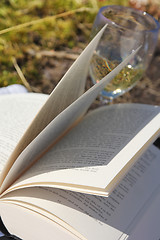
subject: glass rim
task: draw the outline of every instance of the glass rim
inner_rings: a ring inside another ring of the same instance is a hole
[[[137,30],[137,32],[158,32],[160,28],[160,22],[159,24],[158,20],[148,13],[144,11],[130,7],[125,6],[121,5],[108,5],[101,7],[98,12],[98,15],[101,15],[102,18],[106,21],[106,20],[112,24],[116,25],[118,27],[125,29],[132,30],[116,23],[103,15],[103,11],[106,9],[111,8],[127,9],[126,10],[128,9],[133,12],[138,13],[142,16],[146,16],[152,20],[155,24],[155,28],[148,29],[144,30]]]

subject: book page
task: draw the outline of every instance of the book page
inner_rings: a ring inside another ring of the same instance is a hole
[[[160,238],[160,230],[159,226],[160,220],[160,205],[159,207],[160,201],[160,186],[159,188],[155,190],[155,193],[153,199],[150,199],[150,200],[143,210],[143,213],[139,221],[136,221],[136,222],[130,233],[128,240],[142,239],[149,240],[159,240]]]
[[[160,151],[152,145],[141,157],[126,175],[108,198],[73,192],[58,189],[46,188],[31,188],[18,190],[7,195],[0,199],[0,203],[12,203],[23,207],[27,207],[31,210],[40,214],[43,214],[47,217],[56,222],[65,229],[68,227],[71,232],[71,227],[74,234],[81,234],[86,240],[95,240],[99,239],[103,240],[107,239],[111,240],[126,239],[132,234],[133,230],[130,230],[130,226],[135,222],[143,222],[144,216],[146,216],[139,213],[143,212],[145,214],[143,210],[145,206],[147,206],[149,202],[156,203],[151,199],[155,199],[154,194],[160,186],[159,170],[160,168]],[[155,230],[158,234],[159,229],[158,224]],[[21,221],[18,217],[18,207],[17,210],[17,221]],[[152,226],[151,220],[149,226]],[[46,231],[42,227],[42,231]],[[6,220],[6,226],[7,224],[7,218]]]
[[[129,161],[135,161],[134,156],[137,152],[141,153],[143,146],[150,141],[151,136],[155,134],[160,128],[160,120],[159,107],[150,106],[138,104],[120,104],[110,106],[102,107],[90,113],[58,143],[49,151],[20,178],[11,186],[11,190],[18,187],[30,185],[59,187],[65,189],[79,191],[101,195],[109,195],[105,188],[119,173],[126,166]],[[128,166],[117,181],[128,171]]]
[[[27,93],[29,94],[4,95],[0,96],[0,123],[1,121],[0,128],[0,172],[1,172],[9,157],[13,151],[17,144],[20,139],[40,108],[44,103],[47,100],[48,96],[46,95],[39,94],[35,94]]]
[[[32,123],[27,130],[20,140],[20,141],[13,152],[1,174],[0,184],[1,184],[8,172],[8,166],[10,168],[20,154],[45,127],[61,112],[66,108],[80,96],[84,92],[89,63],[92,56],[93,52],[97,45],[107,25],[102,28],[102,29],[94,38],[89,44],[70,68],[53,91],[48,99],[37,115],[33,120]],[[46,145],[43,147],[46,148]],[[63,128],[64,130],[64,125]]]
[[[106,86],[106,84],[112,80],[134,56],[140,48],[140,47],[134,51],[106,76],[98,83],[93,86],[63,111],[47,125],[47,127],[29,144],[14,162],[14,157],[13,158],[14,153],[8,161],[11,167],[13,161],[14,163],[12,167],[9,171],[5,167],[2,173],[1,182],[4,182],[1,185],[1,192],[5,190],[21,175],[35,162],[50,148],[66,134],[80,119],[88,109],[89,107],[98,95],[101,90]],[[16,153],[17,148],[21,148],[23,144],[20,142],[16,148],[15,153]],[[81,66],[82,59],[80,57],[79,62]],[[27,141],[24,137],[25,143]],[[84,52],[87,51],[88,47],[87,48]],[[84,61],[86,60],[84,57]],[[84,54],[81,55],[84,56]],[[50,111],[50,109],[47,110]]]
[[[80,238],[76,236],[66,229],[62,228],[59,224],[53,221],[46,217],[42,214],[40,214],[35,211],[31,211],[26,207],[22,207],[17,205],[2,203],[0,201],[0,205],[1,213],[3,216],[3,221],[7,227],[7,230],[16,237],[19,237],[13,239],[34,240],[39,240],[43,239],[52,240],[54,235],[54,240],[79,240]]]

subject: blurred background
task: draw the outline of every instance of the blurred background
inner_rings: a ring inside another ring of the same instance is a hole
[[[100,7],[107,5],[119,5],[128,6],[146,11],[160,21],[160,0],[69,0],[1,0],[0,3],[0,87],[5,87],[14,84],[23,84],[30,92],[40,92],[49,94],[53,89],[64,74],[89,42],[92,25],[95,17]],[[160,36],[159,41],[151,63],[144,77],[131,91],[116,99],[111,103],[120,102],[137,102],[160,105]],[[86,88],[89,88],[93,83],[88,79]]]

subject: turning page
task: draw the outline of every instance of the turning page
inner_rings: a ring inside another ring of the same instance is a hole
[[[8,166],[13,164],[18,156],[41,131],[61,112],[69,105],[77,99],[84,92],[89,63],[92,56],[93,52],[97,45],[107,25],[102,28],[102,29],[89,44],[86,48],[81,54],[64,76],[56,87],[53,91],[48,99],[35,118],[34,117],[32,123],[27,130],[20,140],[17,146],[12,153],[0,177],[0,184],[3,181],[8,171]]]

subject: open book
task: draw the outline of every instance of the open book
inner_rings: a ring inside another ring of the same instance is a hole
[[[159,174],[160,164],[158,160],[160,156],[159,151],[156,147],[150,146],[160,134],[160,107],[140,104],[120,104],[102,107],[92,111],[87,112],[90,106],[99,93],[104,87],[133,57],[139,49],[134,51],[118,66],[98,83],[84,93],[86,77],[90,60],[98,42],[106,26],[105,26],[90,43],[71,67],[54,90],[50,96],[34,93],[0,96],[0,103],[0,188],[0,215],[5,225],[10,232],[25,240],[40,239],[77,239],[102,240],[107,238],[111,240],[126,239],[131,233],[136,234],[137,221],[143,224],[141,220],[145,214],[152,214],[152,201],[156,207],[160,196],[160,185]]]

